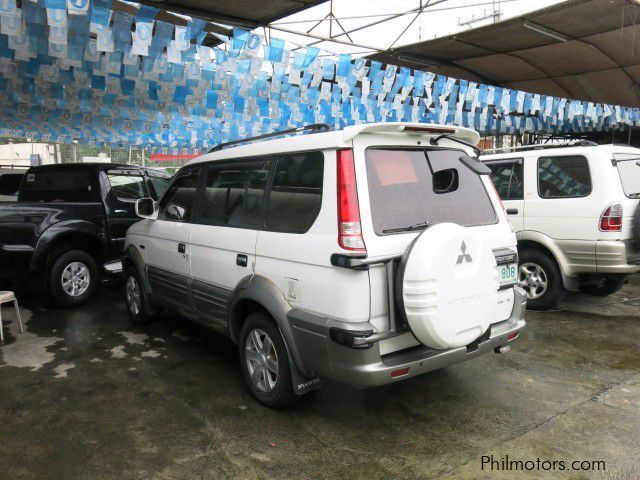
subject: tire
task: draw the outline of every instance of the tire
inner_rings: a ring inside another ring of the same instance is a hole
[[[580,285],[579,290],[583,293],[590,295],[604,297],[617,292],[628,282],[628,276],[622,275],[623,276],[605,277],[601,278],[600,280],[594,283],[589,283]]]
[[[127,307],[127,312],[132,323],[136,325],[147,325],[153,318],[153,308],[149,303],[141,280],[136,270],[132,267],[126,267],[124,276],[125,282],[125,303]]]
[[[294,391],[288,354],[285,342],[277,326],[271,317],[262,312],[252,312],[247,318],[242,326],[239,345],[239,354],[241,366],[245,382],[251,393],[258,402],[270,408],[281,408],[289,406],[297,402],[301,398]],[[250,351],[255,353],[251,356],[247,356]]]
[[[564,296],[566,292],[564,288],[561,274],[557,264],[554,259],[547,254],[539,250],[529,249],[521,252],[519,262],[519,284],[527,293],[527,307],[532,310],[548,310],[557,306]]]
[[[80,250],[69,250],[59,255],[50,267],[48,278],[48,288],[51,298],[56,305],[65,308],[82,305],[91,298],[99,283],[99,271],[95,260],[87,252]]]

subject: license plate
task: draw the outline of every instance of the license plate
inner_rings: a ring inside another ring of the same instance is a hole
[[[500,287],[516,284],[518,281],[518,267],[517,263],[510,263],[506,264],[497,266],[498,278]]]

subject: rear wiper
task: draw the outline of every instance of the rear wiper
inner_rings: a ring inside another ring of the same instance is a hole
[[[382,230],[384,231],[381,232],[385,234],[390,233],[395,233],[407,231],[411,231],[422,230],[427,228],[432,224],[426,220],[425,222],[421,222],[407,227],[402,227]]]
[[[462,140],[450,134],[444,134],[437,137],[431,138],[430,144],[436,146],[441,139],[447,139],[454,142],[458,143],[473,149],[478,157],[481,155],[481,150],[476,146],[468,142]]]

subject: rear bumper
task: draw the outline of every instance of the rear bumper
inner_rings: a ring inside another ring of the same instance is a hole
[[[595,250],[596,252],[596,270],[598,273],[625,274],[635,273],[640,271],[640,257],[631,253],[629,242],[623,241],[597,241]]]
[[[336,327],[336,322],[326,320],[323,326],[324,334],[316,325],[312,326],[294,315],[290,319],[297,345],[305,364],[305,369],[314,374],[362,387],[369,387],[389,384],[471,359],[505,345],[509,344],[509,337],[520,332],[525,326],[524,314],[526,307],[526,294],[516,286],[514,290],[514,305],[510,318],[502,322],[493,324],[488,338],[470,347],[463,347],[447,350],[436,350],[420,346],[381,356],[378,343],[374,343],[368,348],[354,348],[341,345],[330,339],[329,331],[330,327]],[[343,324],[344,329],[349,329],[349,324]],[[406,373],[397,375],[399,370]],[[392,372],[396,372],[396,376],[392,376]]]

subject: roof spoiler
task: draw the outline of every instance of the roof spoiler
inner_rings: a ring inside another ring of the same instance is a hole
[[[405,133],[424,136],[435,135],[439,136],[446,135],[461,139],[473,145],[478,145],[481,136],[475,131],[471,129],[460,127],[436,124],[393,122],[377,123],[355,125],[344,128],[343,133],[343,137],[344,141],[349,141],[363,133]]]

